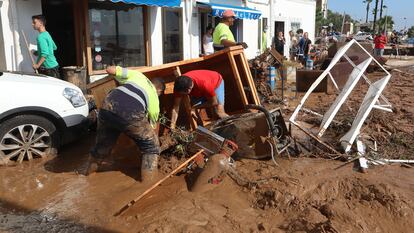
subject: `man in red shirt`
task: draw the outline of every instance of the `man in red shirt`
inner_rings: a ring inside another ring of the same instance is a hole
[[[171,129],[175,128],[181,102],[183,96],[189,95],[190,97],[193,108],[198,109],[208,107],[214,107],[215,111],[219,118],[223,118],[229,116],[225,113],[224,106],[224,81],[222,77],[218,72],[207,70],[194,70],[184,74],[176,79],[174,85],[174,104],[171,116]]]
[[[374,51],[374,55],[377,56],[383,56],[384,52],[385,45],[387,44],[387,38],[384,33],[378,33],[374,39],[374,45],[375,43]]]

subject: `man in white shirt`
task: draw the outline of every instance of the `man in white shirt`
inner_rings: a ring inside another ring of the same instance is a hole
[[[213,37],[212,36],[213,30],[212,26],[208,26],[206,29],[206,32],[204,36],[203,37],[203,45],[204,55],[208,55],[214,53],[213,41]]]

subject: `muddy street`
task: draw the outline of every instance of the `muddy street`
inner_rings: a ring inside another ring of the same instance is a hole
[[[109,170],[86,177],[77,173],[85,165],[87,152],[93,137],[84,139],[79,145],[64,147],[60,156],[47,162],[36,161],[31,163],[24,163],[16,167],[1,167],[0,172],[1,180],[0,231],[5,232],[261,232],[399,232],[403,232],[414,227],[411,220],[414,214],[414,170],[394,165],[370,169],[368,175],[352,171],[352,164],[341,167],[342,162],[308,158],[280,159],[278,168],[270,161],[241,160],[236,163],[240,173],[251,180],[266,179],[256,187],[240,187],[234,181],[227,177],[221,185],[205,193],[188,193],[184,176],[173,177],[133,207],[123,216],[113,217],[114,213],[123,205],[143,192],[148,185],[136,181],[138,167],[134,161],[117,160]]]

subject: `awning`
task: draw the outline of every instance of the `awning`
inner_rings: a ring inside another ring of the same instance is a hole
[[[144,5],[152,6],[167,7],[179,7],[181,2],[181,0],[109,0],[114,3],[121,2],[129,4]]]
[[[232,10],[236,13],[236,18],[243,19],[254,19],[252,20],[259,19],[261,16],[261,12],[252,8],[235,6],[230,5],[218,4],[211,3],[197,2],[197,5],[202,8],[211,8],[212,10],[212,15],[215,16],[222,17],[223,12],[226,10]]]

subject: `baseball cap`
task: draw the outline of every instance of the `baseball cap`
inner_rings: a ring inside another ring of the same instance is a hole
[[[228,17],[235,17],[236,16],[233,10],[225,10],[223,13],[223,17],[227,18]]]

